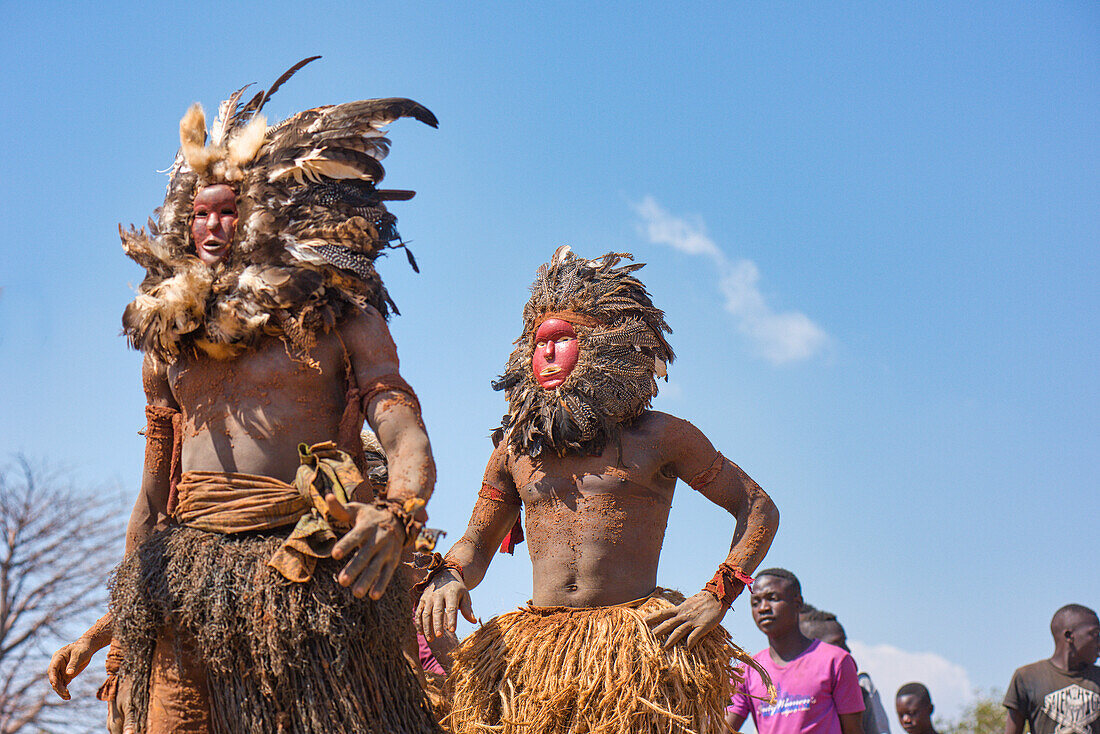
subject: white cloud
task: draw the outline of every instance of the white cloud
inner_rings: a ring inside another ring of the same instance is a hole
[[[905,683],[913,681],[924,683],[930,692],[935,706],[935,718],[956,719],[966,705],[974,699],[974,688],[965,669],[937,654],[929,652],[910,652],[886,644],[870,645],[849,639],[848,644],[861,671],[868,673],[879,690],[883,705],[891,718],[891,731],[902,731],[894,715],[894,697],[898,688]]]
[[[738,331],[748,339],[760,355],[775,365],[808,359],[821,351],[830,342],[827,333],[803,313],[795,311],[777,313],[767,302],[759,287],[760,272],[753,261],[745,259],[732,262],[708,234],[701,220],[691,221],[672,215],[651,196],[647,196],[633,207],[640,218],[639,231],[652,243],[666,245],[686,254],[707,256],[716,266],[720,290],[725,299],[724,307],[736,320]]]

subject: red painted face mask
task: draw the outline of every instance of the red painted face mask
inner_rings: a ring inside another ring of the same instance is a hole
[[[224,183],[205,187],[194,197],[193,210],[194,217],[191,229],[197,255],[202,262],[209,266],[215,265],[223,260],[228,253],[233,240],[238,218],[236,195],[232,188]]]
[[[576,333],[572,324],[561,319],[551,318],[544,321],[536,332],[534,353],[532,359],[532,368],[537,383],[544,389],[554,389],[563,384],[576,365],[579,357],[579,346]]]

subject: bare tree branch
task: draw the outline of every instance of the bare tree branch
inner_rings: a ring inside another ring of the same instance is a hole
[[[63,475],[32,463],[22,456],[0,469],[0,734],[67,733],[93,730],[88,724],[103,718],[102,705],[92,698],[96,676],[89,674],[73,683],[73,701],[61,702],[50,689],[46,671],[51,651],[81,634],[107,607],[106,576],[120,558],[124,510],[117,502],[105,500],[103,492],[78,492]]]

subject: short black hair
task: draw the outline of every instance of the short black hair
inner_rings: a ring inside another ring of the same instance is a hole
[[[836,615],[830,612],[819,609],[808,604],[804,604],[800,613],[800,620],[804,622],[838,622]]]
[[[931,704],[931,699],[930,694],[927,688],[924,684],[917,682],[911,682],[903,685],[899,688],[896,695],[896,699],[905,696],[912,695],[916,696],[922,701]]]
[[[1067,627],[1069,618],[1074,617],[1090,617],[1096,619],[1100,618],[1094,610],[1083,605],[1070,603],[1064,606],[1056,611],[1051,620],[1051,631],[1053,635],[1058,636],[1060,631]]]
[[[770,576],[782,579],[791,584],[800,598],[802,594],[801,585],[797,577],[791,571],[781,568],[770,568],[758,572],[756,578],[758,579],[763,576]]]
[[[825,625],[835,625],[840,631],[841,636],[846,639],[848,634],[834,613],[818,609],[808,605],[804,605],[799,617],[799,624],[803,634],[812,639],[820,639]]]

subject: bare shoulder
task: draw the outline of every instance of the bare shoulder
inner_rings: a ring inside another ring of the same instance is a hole
[[[384,317],[373,307],[368,306],[365,308],[349,307],[348,311],[336,326],[337,330],[344,339],[366,339],[382,337],[391,341],[389,329]]]
[[[494,448],[487,463],[486,471],[486,475],[504,475],[511,476],[512,469],[511,465],[512,453],[506,438],[498,443]]]
[[[172,393],[169,381],[167,365],[147,352],[143,357],[142,372],[142,383],[148,405],[166,407],[176,407],[176,401]]]
[[[633,427],[636,432],[650,436],[664,442],[668,441],[679,442],[701,438],[705,439],[701,431],[689,421],[660,411],[649,410],[644,412],[635,422]]]
[[[371,307],[365,309],[351,308],[335,328],[354,361],[373,364],[392,364],[396,370],[397,360],[397,350],[385,320],[377,310]]]
[[[710,441],[698,428],[688,421],[660,411],[647,411],[634,424],[634,434],[647,445],[657,447],[660,453],[660,461],[666,465],[666,471],[681,475],[697,472],[699,467],[710,463],[714,458],[716,450]]]

